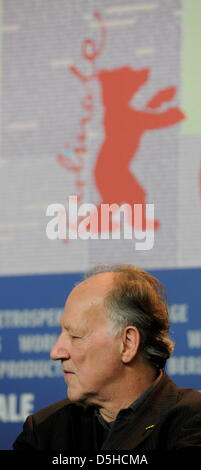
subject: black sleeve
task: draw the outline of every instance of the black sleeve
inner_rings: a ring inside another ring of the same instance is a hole
[[[38,450],[37,440],[35,435],[34,432],[33,419],[31,415],[26,419],[26,420],[23,426],[23,430],[16,439],[14,443],[13,444],[13,450],[25,450],[29,451],[34,450]]]

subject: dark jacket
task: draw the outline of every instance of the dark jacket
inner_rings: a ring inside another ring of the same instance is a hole
[[[165,373],[162,378],[153,390],[136,411],[127,417],[126,421],[116,420],[102,446],[102,450],[133,450],[140,452],[151,450],[173,450],[191,446],[201,446],[201,394],[195,390],[178,388]],[[93,448],[94,437],[97,421],[93,406],[84,407],[75,403],[71,403],[67,398],[48,407],[27,418],[24,425],[23,431],[16,440],[13,446],[14,450],[49,450],[82,451],[95,451],[100,450]]]

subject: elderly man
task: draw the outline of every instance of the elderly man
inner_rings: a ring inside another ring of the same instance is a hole
[[[165,363],[173,351],[173,343],[168,337],[169,323],[167,306],[163,287],[157,279],[139,268],[129,265],[98,268],[73,289],[67,300],[61,320],[61,333],[51,352],[51,359],[61,361],[65,380],[68,386],[68,398],[50,406],[27,418],[23,431],[14,442],[14,449],[25,450],[53,450],[78,451],[121,450],[125,449],[137,451],[177,449],[190,446],[201,446],[201,396],[199,392],[188,389],[177,388],[164,372]]]

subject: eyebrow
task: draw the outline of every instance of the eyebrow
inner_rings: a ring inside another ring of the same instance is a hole
[[[62,322],[60,322],[60,327],[65,330],[68,331],[68,332],[74,334],[72,333],[77,333],[79,332],[80,334],[84,334],[84,332],[82,328],[81,330],[79,326],[77,327],[73,327],[69,325],[62,325]]]
[[[64,325],[64,329],[68,331],[70,333],[76,333],[78,330],[79,329],[68,326],[66,328]]]
[[[64,329],[70,332],[73,332],[74,330],[74,328],[70,326],[64,324],[63,325],[61,321],[60,324],[61,329]]]

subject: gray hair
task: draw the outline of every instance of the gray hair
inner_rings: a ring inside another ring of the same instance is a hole
[[[115,273],[113,286],[105,297],[104,302],[105,307],[112,326],[112,334],[116,335],[127,326],[135,326],[138,330],[140,334],[140,350],[143,357],[152,363],[155,367],[164,368],[166,361],[170,356],[174,348],[174,342],[168,337],[169,327],[169,318],[167,302],[165,290],[160,281],[148,273],[137,267],[126,264],[121,265],[103,265],[97,266],[87,273],[85,279],[97,274],[107,272]]]

